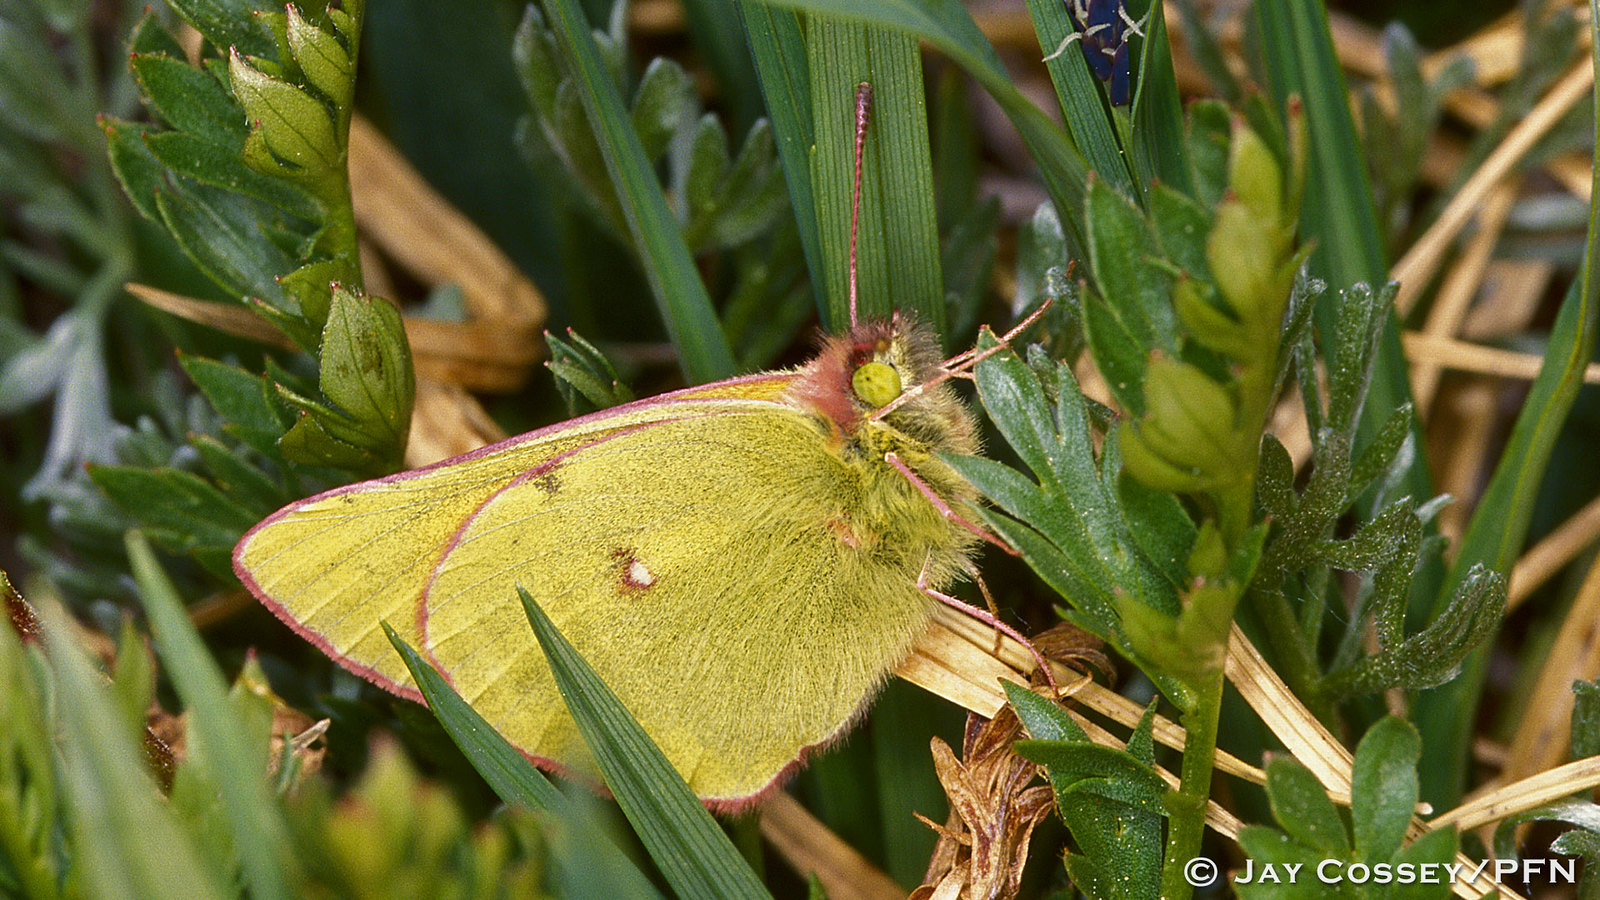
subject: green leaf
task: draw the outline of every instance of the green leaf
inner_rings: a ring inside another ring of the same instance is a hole
[[[307,194],[281,179],[259,173],[243,164],[238,148],[217,143],[188,132],[175,131],[150,134],[145,137],[145,143],[154,158],[174,173],[191,178],[200,183],[250,197],[312,223],[322,217],[322,212]]]
[[[1521,411],[1495,471],[1476,508],[1444,588],[1432,601],[1435,613],[1455,602],[1458,588],[1479,565],[1508,573],[1526,538],[1538,492],[1534,487],[1543,475],[1559,433],[1581,386],[1583,367],[1592,357],[1600,324],[1600,278],[1595,274],[1600,262],[1600,241],[1590,240],[1580,280],[1573,285],[1552,328],[1544,363]],[[1465,663],[1461,676],[1451,684],[1418,696],[1414,716],[1428,746],[1454,747],[1447,760],[1424,769],[1424,799],[1447,806],[1462,788],[1472,725],[1463,710],[1476,709],[1487,664],[1487,653],[1479,651]],[[1600,236],[1600,204],[1592,208],[1588,234]]]
[[[730,248],[744,243],[767,231],[786,207],[783,182],[777,166],[771,133],[764,121],[758,121],[747,136],[736,163],[730,158],[726,134],[715,114],[707,114],[694,131],[683,192],[689,210],[684,239],[697,251]]]
[[[160,219],[183,250],[206,275],[229,294],[239,297],[255,296],[276,304],[282,302],[283,294],[277,278],[295,268],[295,261],[262,233],[263,222],[271,220],[257,206],[223,190],[193,183],[172,185],[154,197]]]
[[[1233,887],[1244,900],[1319,900],[1330,897],[1351,897],[1353,893],[1345,881],[1335,885],[1322,884],[1315,876],[1316,866],[1327,858],[1324,853],[1298,843],[1282,832],[1268,827],[1251,825],[1241,829],[1238,838],[1240,846],[1256,864],[1252,881],[1241,885],[1236,879]],[[1289,866],[1298,866],[1298,872],[1304,876],[1291,880],[1285,875]],[[1280,880],[1275,881],[1261,877],[1270,864]]]
[[[290,179],[321,177],[335,166],[343,163],[342,144],[336,132],[334,120],[327,107],[295,85],[268,75],[253,67],[235,50],[230,54],[229,73],[234,93],[253,126],[245,147],[245,160],[258,171]]]
[[[120,507],[137,515],[173,549],[188,552],[200,549],[230,547],[260,518],[256,511],[243,507],[202,479],[188,472],[170,468],[153,470],[130,466],[98,465],[90,468],[90,478]]]
[[[290,424],[272,400],[264,378],[228,364],[179,352],[178,363],[201,392],[227,423],[226,428],[259,452],[270,457],[276,454],[275,441]]]
[[[721,101],[730,112],[730,123],[737,130],[747,129],[761,113],[761,95],[754,83],[752,53],[746,43],[737,0],[692,0],[684,5],[686,23],[693,43],[709,64],[722,91]]]
[[[1079,47],[1062,44],[1076,30],[1068,13],[1068,5],[1054,0],[1029,0],[1028,7],[1064,119],[1073,142],[1083,154],[1087,166],[1123,196],[1132,197],[1139,193],[1100,83],[1091,71]]]
[[[1188,161],[1183,146],[1184,123],[1182,98],[1178,89],[1166,25],[1164,3],[1150,2],[1144,23],[1144,37],[1129,38],[1140,50],[1132,115],[1132,159],[1139,176],[1139,187],[1147,196],[1154,186],[1171,185],[1188,196],[1194,192]]]
[[[1087,778],[1058,793],[1057,810],[1085,857],[1103,872],[1116,872],[1118,877],[1106,880],[1106,892],[1097,896],[1121,900],[1155,900],[1159,895],[1162,854],[1162,815],[1151,808],[1147,787],[1102,778]]]
[[[693,123],[698,112],[699,102],[690,76],[674,60],[658,57],[652,59],[640,78],[633,97],[630,118],[647,158],[655,161],[666,151],[672,138]]]
[[[1349,95],[1334,49],[1326,11],[1320,0],[1289,0],[1254,7],[1272,93],[1281,109],[1294,94],[1303,102],[1311,141],[1307,188],[1301,207],[1303,240],[1318,247],[1311,260],[1313,272],[1336,286],[1383,283],[1388,275],[1372,193],[1350,109]],[[1376,430],[1389,411],[1411,401],[1407,365],[1392,314],[1387,314],[1368,402],[1364,408],[1362,438]],[[1417,497],[1431,496],[1426,463],[1419,455],[1406,477],[1405,492]],[[1318,314],[1325,331],[1333,312],[1326,300]]]
[[[352,57],[334,34],[324,31],[303,18],[297,6],[291,4],[286,7],[287,41],[297,63],[310,85],[323,93],[338,108],[346,108],[352,103],[355,71]]]
[[[256,13],[263,8],[250,0],[179,0],[168,4],[219,50],[225,51],[232,47],[244,55],[265,56],[275,53],[276,47],[266,31],[258,25]]]
[[[624,706],[552,624],[525,589],[517,587],[524,608],[569,709],[616,798],[669,883],[680,896],[769,897],[727,837]]]
[[[219,490],[242,506],[255,512],[258,519],[287,504],[296,498],[283,490],[260,470],[243,461],[238,454],[211,436],[201,435],[191,437],[190,442],[203,460]]]
[[[1435,872],[1454,861],[1457,848],[1457,835],[1454,825],[1430,831],[1401,849],[1392,858],[1396,866],[1410,864],[1417,871],[1423,871],[1424,866],[1432,865],[1438,867]],[[1393,885],[1388,896],[1397,900],[1442,900],[1452,895],[1451,886],[1448,882],[1436,884]]]
[[[149,53],[132,55],[130,65],[147,102],[159,118],[178,130],[213,143],[232,147],[236,153],[249,132],[248,123],[226,88],[204,70],[191,65],[181,57]]]
[[[1129,792],[1122,795],[1122,802],[1132,804],[1142,811],[1160,814],[1163,810],[1161,799],[1168,791],[1168,785],[1151,766],[1141,762],[1125,751],[1093,743],[1061,741],[1019,740],[1012,746],[1017,754],[1045,767],[1058,793],[1085,779],[1094,779],[1125,784]]]
[[[580,395],[599,410],[631,401],[634,397],[610,362],[600,350],[569,328],[565,341],[546,332],[545,339],[550,351],[550,358],[545,364],[556,378],[571,413],[577,414],[576,395]]]
[[[1320,782],[1306,767],[1291,757],[1278,756],[1270,760],[1266,768],[1268,794],[1274,819],[1280,823],[1289,837],[1303,846],[1323,852],[1327,855],[1344,855],[1349,851],[1350,845],[1343,820]]]
[[[1002,680],[1002,686],[1012,707],[1031,738],[1046,741],[1089,741],[1088,735],[1060,706],[1009,680]]]
[[[331,295],[333,300],[322,338],[320,384],[323,393],[359,426],[349,437],[361,447],[369,448],[388,465],[398,465],[409,430],[414,384],[411,355],[398,309],[386,299],[361,296],[336,284]]]
[[[1582,759],[1600,753],[1600,679],[1592,681],[1575,681],[1571,688],[1574,695],[1574,707],[1571,719],[1570,753],[1573,759]]]
[[[1417,763],[1421,755],[1421,743],[1416,729],[1405,720],[1390,716],[1373,725],[1358,744],[1352,771],[1352,827],[1356,852],[1365,861],[1374,862],[1388,859],[1399,850],[1418,799]]]

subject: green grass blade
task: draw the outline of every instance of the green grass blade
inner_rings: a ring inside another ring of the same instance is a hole
[[[518,588],[522,603],[570,711],[617,800],[674,891],[681,897],[771,898],[726,835],[625,707],[553,625],[525,590]]]
[[[1303,103],[1310,133],[1310,158],[1307,189],[1301,216],[1303,237],[1318,244],[1312,259],[1313,271],[1337,289],[1326,294],[1329,303],[1342,289],[1360,281],[1376,287],[1386,283],[1388,276],[1371,189],[1349,105],[1349,96],[1333,46],[1326,11],[1319,0],[1285,0],[1255,5],[1273,92],[1280,106],[1297,94]],[[1374,434],[1392,410],[1411,400],[1407,366],[1400,343],[1397,324],[1392,317],[1380,343],[1378,358],[1361,423],[1361,436]],[[1417,497],[1431,496],[1432,489],[1423,454],[1417,454],[1404,488]],[[1317,320],[1325,329],[1331,322],[1331,311],[1324,306]],[[1415,438],[1421,442],[1420,425]]]
[[[749,45],[782,161],[796,223],[819,310],[828,310],[829,305],[809,155],[815,139],[812,122],[810,77],[798,13],[754,0],[739,0]]]
[[[1077,228],[1088,170],[1083,157],[1064,132],[1016,88],[1000,61],[997,53],[958,0],[881,0],[866,5],[853,0],[772,0],[772,4],[892,28],[925,40],[946,54],[979,82],[1008,115],[1037,162],[1052,199],[1069,229]],[[1083,235],[1072,229],[1070,239],[1081,247]]]
[[[943,324],[943,291],[920,57],[916,42],[907,35],[817,16],[806,20],[815,147],[812,169],[829,301],[827,320],[830,330],[840,331],[850,323],[848,308],[848,251],[854,178],[855,100],[858,83],[870,82],[874,96],[864,154],[858,258],[861,320],[887,318],[893,309],[909,309],[941,331]]]
[[[126,535],[127,552],[156,647],[177,692],[189,714],[189,721],[205,750],[203,759],[218,790],[233,836],[245,882],[251,896],[268,900],[293,898],[294,853],[286,824],[267,781],[265,748],[250,748],[242,739],[244,731],[229,700],[227,686],[184,611],[182,603],[142,534],[133,530]]]
[[[1565,300],[1551,333],[1541,370],[1520,413],[1500,462],[1472,517],[1447,581],[1434,599],[1432,615],[1437,616],[1448,603],[1452,592],[1475,562],[1508,574],[1527,535],[1541,480],[1560,431],[1582,386],[1585,366],[1593,357],[1600,325],[1600,207],[1591,202],[1585,253],[1580,277]],[[1440,808],[1453,806],[1464,788],[1471,744],[1488,658],[1482,649],[1467,660],[1456,680],[1419,696],[1412,710],[1414,719],[1435,762],[1422,768],[1422,798]],[[1600,0],[1591,0],[1591,29],[1600,34]],[[1600,168],[1592,168],[1592,189],[1600,189]],[[1600,70],[1600,44],[1594,46],[1594,65]],[[1599,93],[1594,106],[1600,114]]]
[[[660,897],[645,875],[603,832],[588,810],[559,792],[536,767],[469,706],[437,671],[384,622],[384,629],[438,720],[475,769],[505,803],[549,811],[557,822],[551,838],[557,860],[579,884],[607,889],[588,892],[590,896],[618,898]]]
[[[115,900],[161,897],[171,900],[219,900],[227,895],[217,876],[226,874],[219,865],[208,865],[169,805],[163,802],[143,765],[143,752],[127,731],[124,717],[75,644],[75,637],[64,613],[51,606],[39,610],[47,626],[46,642],[58,696],[56,711],[60,728],[63,785],[73,813],[69,822],[78,856],[71,864],[78,870],[89,895]],[[6,652],[24,653],[6,625],[0,625],[10,645]]]
[[[1158,180],[1191,196],[1194,192],[1190,168],[1185,152],[1185,135],[1182,100],[1177,85],[1170,44],[1170,34],[1165,26],[1164,3],[1152,2],[1143,40],[1135,38],[1142,46],[1132,113],[1133,164],[1142,190],[1148,190],[1153,181]]]
[[[659,181],[630,122],[630,118],[599,55],[587,22],[574,0],[545,0],[545,10],[560,53],[566,58],[623,209],[643,267],[687,378],[700,384],[734,375],[736,362],[690,252],[659,185]]]
[[[1082,153],[1089,168],[1122,194],[1131,198],[1138,194],[1128,160],[1116,131],[1099,82],[1089,68],[1079,44],[1074,44],[1046,62],[1068,132]],[[1047,55],[1055,54],[1064,39],[1076,33],[1066,5],[1058,0],[1028,0],[1028,7],[1042,51]]]

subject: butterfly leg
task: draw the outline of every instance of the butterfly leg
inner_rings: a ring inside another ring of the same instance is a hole
[[[1052,673],[1048,659],[1038,650],[1030,640],[1015,629],[1005,623],[993,612],[970,605],[955,597],[932,588],[926,581],[928,572],[926,562],[917,582],[917,588],[926,595],[990,626],[998,632],[1019,642],[1034,658],[1054,696],[1061,696],[1062,692]]]
[[[976,566],[971,566],[971,575],[985,601],[985,609],[998,620],[999,616],[998,606]],[[998,657],[1003,645],[1001,632],[996,631],[992,653]]]
[[[1019,552],[1001,539],[969,521],[957,513],[899,458],[895,452],[891,451],[885,454],[885,461],[894,467],[916,487],[945,518],[993,544],[1012,556],[1018,556]]]

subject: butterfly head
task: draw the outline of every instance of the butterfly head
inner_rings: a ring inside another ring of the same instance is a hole
[[[886,428],[927,447],[976,453],[976,432],[970,415],[942,375],[942,360],[933,331],[905,314],[897,313],[891,320],[857,324],[848,334],[828,339],[819,354],[797,379],[793,397],[797,404],[831,426],[835,432],[847,438],[860,438],[866,430]],[[887,416],[878,413],[893,404]]]

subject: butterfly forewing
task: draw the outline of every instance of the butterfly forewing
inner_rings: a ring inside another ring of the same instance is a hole
[[[861,519],[863,481],[814,418],[766,401],[679,399],[516,439],[461,461],[323,495],[281,512],[240,544],[239,570],[280,614],[351,668],[398,690],[410,685],[376,623],[384,618],[445,671],[455,688],[511,741],[532,755],[585,769],[583,748],[516,600],[515,585],[524,585],[638,718],[698,793],[712,799],[755,795],[791,764],[800,748],[825,741],[845,726],[927,622],[929,602],[916,588],[915,555],[872,553],[876,526]]]

